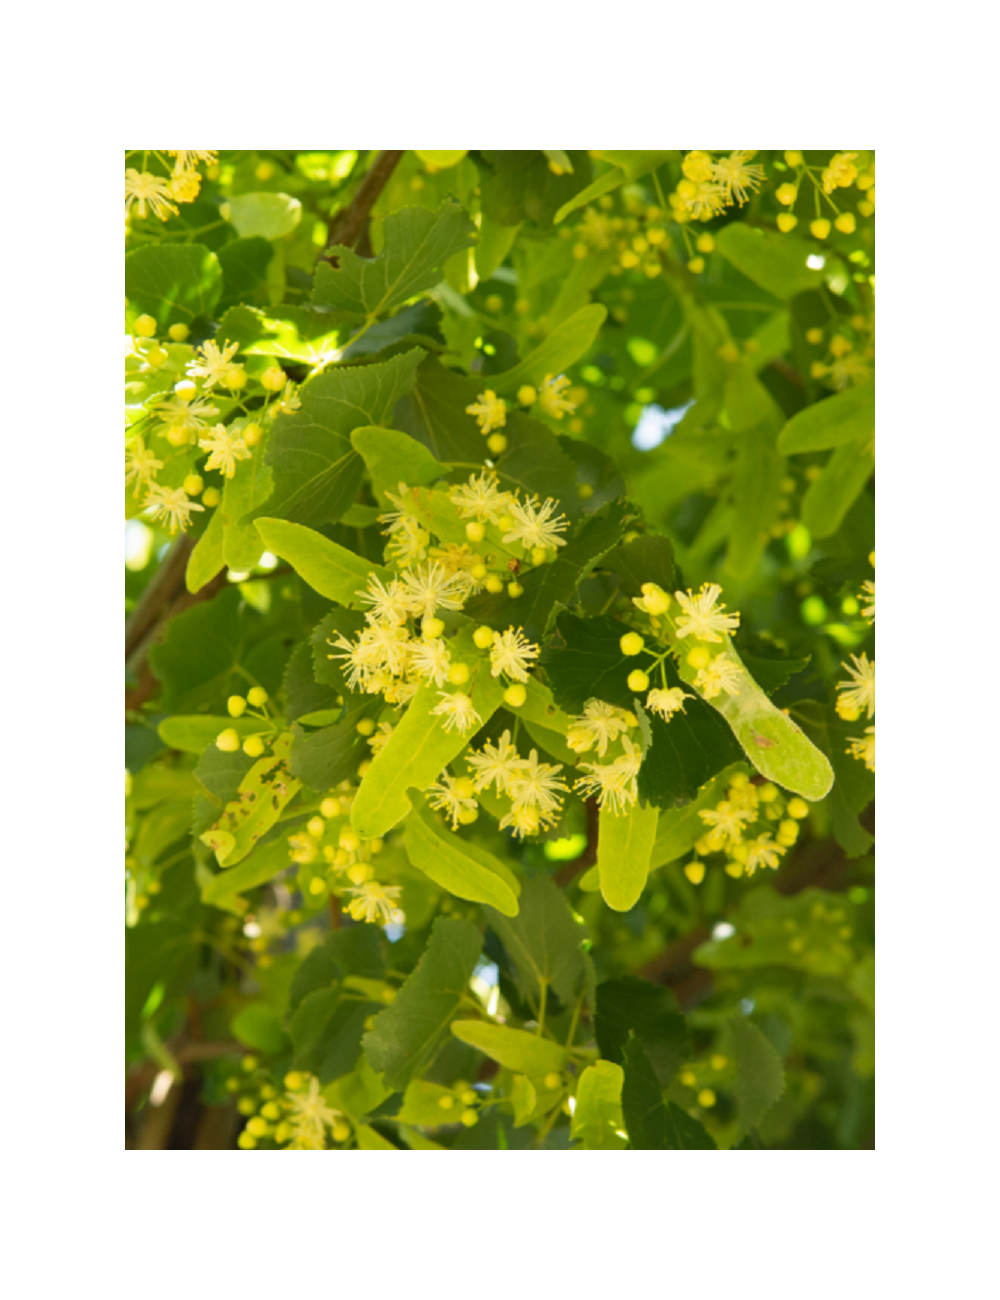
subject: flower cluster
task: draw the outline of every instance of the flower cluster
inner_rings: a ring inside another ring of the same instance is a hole
[[[188,326],[171,325],[162,344],[157,338],[158,322],[143,314],[132,323],[131,352],[127,359],[130,377],[155,379],[152,394],[131,426],[132,440],[126,448],[126,487],[132,486],[135,499],[143,493],[142,508],[174,532],[189,528],[192,513],[220,504],[219,488],[206,486],[203,474],[217,471],[225,481],[235,478],[241,462],[250,460],[276,417],[300,406],[296,389],[276,362],[253,381],[237,358],[240,344],[205,341],[196,352],[187,342]],[[178,376],[169,397],[162,393],[162,377]]]
[[[504,730],[498,742],[487,741],[481,751],[470,750],[465,757],[472,776],[452,783],[453,799],[467,791],[469,786],[478,793],[493,787],[496,795],[510,800],[510,806],[500,819],[500,829],[510,828],[516,837],[522,837],[555,826],[561,817],[564,799],[569,787],[559,775],[564,765],[540,762],[537,749],[532,748],[527,758],[521,757],[509,730]],[[454,818],[459,822],[465,821],[460,810]],[[475,806],[475,800],[470,798],[468,802]]]
[[[870,771],[875,772],[875,664],[864,652],[859,656],[851,655],[851,664],[841,664],[849,675],[849,680],[838,684],[837,712],[841,718],[851,722],[856,721],[863,713],[874,724],[866,728],[863,737],[851,740],[847,750],[848,754],[864,762]],[[862,589],[862,614],[874,627],[875,611],[875,580],[866,580]],[[869,559],[874,569],[875,555],[873,551]]]
[[[192,203],[200,193],[201,175],[197,168],[199,162],[211,166],[217,162],[217,151],[155,150],[143,152],[141,168],[129,167],[125,169],[125,211],[128,218],[134,205],[138,218],[146,218],[148,211],[163,222],[178,213],[177,203]],[[147,170],[150,155],[156,159],[165,174],[160,174]]]
[[[787,210],[779,213],[776,222],[779,230],[787,234],[796,227],[799,219],[793,210],[797,204],[804,185],[812,195],[815,215],[810,221],[809,230],[814,239],[825,240],[834,228],[842,234],[851,234],[857,229],[857,220],[854,212],[840,206],[832,196],[839,189],[857,188],[862,197],[856,202],[857,212],[866,217],[873,215],[875,175],[873,161],[862,169],[858,166],[859,151],[837,152],[823,168],[806,164],[802,151],[790,150],[784,152],[784,164],[794,177],[778,185],[775,195],[779,204]],[[823,214],[828,210],[833,214],[832,219]]]
[[[695,150],[687,153],[682,163],[682,177],[675,190],[668,196],[674,220],[680,224],[694,220],[707,221],[720,214],[735,203],[741,205],[747,201],[750,193],[755,192],[766,178],[763,167],[751,161],[756,151],[734,151],[723,157],[715,157],[708,151]]]
[[[695,842],[693,859],[684,866],[685,874],[692,883],[700,884],[705,877],[706,865],[703,860],[719,853],[725,858],[724,869],[731,876],[752,875],[760,868],[776,869],[785,853],[799,838],[799,821],[808,815],[808,804],[799,796],[786,800],[777,786],[769,782],[755,784],[742,772],[730,778],[724,797],[714,807],[701,809],[698,813],[706,832]]]

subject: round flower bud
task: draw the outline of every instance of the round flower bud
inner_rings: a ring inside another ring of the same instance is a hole
[[[465,529],[465,533],[468,540],[474,544],[481,542],[487,533],[483,523],[477,521],[473,521],[466,524]]]
[[[204,505],[208,507],[214,507],[218,505],[221,499],[221,493],[215,487],[210,487],[204,491],[202,498]]]
[[[256,1139],[247,1131],[240,1133],[237,1139],[237,1145],[244,1150],[253,1150],[256,1146]]]
[[[182,343],[188,338],[190,331],[188,325],[181,323],[177,323],[169,327],[168,334],[171,340],[178,343]]]
[[[197,393],[197,385],[189,379],[184,379],[175,384],[174,388],[174,392],[177,397],[185,403],[189,403],[193,400]]]
[[[267,1120],[273,1121],[280,1118],[280,1111],[273,1101],[265,1104],[261,1109],[260,1113],[263,1118]]]
[[[711,660],[711,654],[708,649],[702,646],[696,646],[687,654],[686,661],[689,666],[697,670],[707,667]]]
[[[636,692],[643,692],[647,690],[649,686],[649,678],[647,674],[641,670],[637,669],[628,674],[627,683],[630,689]]]
[[[157,323],[154,317],[147,314],[143,314],[136,318],[134,325],[134,332],[140,337],[147,338],[155,336],[157,328]]]
[[[776,195],[778,202],[784,206],[791,206],[795,203],[797,196],[797,186],[791,183],[786,182],[777,188]]]
[[[708,253],[712,252],[715,246],[714,236],[710,233],[706,232],[699,235],[696,240],[696,247],[699,252],[704,253]]]
[[[257,1069],[259,1062],[258,1058],[254,1055],[248,1054],[241,1059],[241,1067],[245,1072],[250,1073]]]
[[[700,861],[692,861],[684,866],[684,874],[691,883],[698,886],[704,880],[706,869],[704,863]]]
[[[705,1108],[709,1108],[715,1105],[716,1099],[716,1095],[714,1091],[710,1089],[701,1089],[697,1095],[698,1104]]]
[[[362,718],[356,725],[356,730],[358,734],[365,737],[370,736],[375,732],[375,723],[373,719],[369,718]]]
[[[262,436],[262,429],[260,425],[255,422],[250,422],[242,429],[242,437],[247,446],[251,447],[255,446],[259,443]]]
[[[705,268],[705,263],[703,258],[699,257],[695,257],[688,260],[688,269],[694,274],[701,274]]]
[[[151,368],[156,369],[162,368],[169,359],[167,351],[158,345],[153,345],[146,350],[145,357],[145,361]]]
[[[504,583],[500,577],[496,575],[490,575],[485,581],[485,587],[486,591],[492,594],[498,594],[504,590]]]
[[[248,691],[247,696],[249,704],[257,708],[263,707],[268,699],[268,694],[265,689],[259,686],[255,686]]]
[[[323,818],[319,816],[313,816],[307,823],[307,829],[309,833],[318,839],[324,834],[326,824]]]
[[[782,213],[778,215],[776,220],[779,231],[783,233],[790,233],[798,223],[798,219],[793,213]]]
[[[536,567],[545,564],[548,559],[548,553],[546,549],[542,547],[533,547],[531,553],[531,562]]]
[[[642,652],[645,643],[643,637],[635,632],[631,632],[622,636],[620,640],[621,651],[627,656],[635,656]]]
[[[245,697],[237,695],[231,695],[227,702],[227,709],[231,717],[237,718],[241,716],[245,711],[247,704]]]
[[[358,835],[351,827],[345,827],[340,831],[339,838],[339,846],[349,852],[354,852],[360,847],[360,841]]]
[[[442,620],[435,617],[424,617],[421,626],[422,633],[425,639],[430,640],[439,638],[443,633],[445,629],[445,625]]]
[[[455,1098],[449,1094],[445,1094],[439,1098],[438,1104],[441,1109],[445,1110],[449,1110],[453,1108],[455,1104]]]
[[[856,228],[856,219],[853,213],[845,212],[838,215],[834,222],[836,229],[841,232],[849,234],[854,232]]]
[[[204,485],[204,480],[199,474],[189,474],[183,481],[183,489],[188,496],[192,497],[197,496],[203,491]]]
[[[802,165],[803,161],[803,155],[801,151],[793,150],[786,150],[783,155],[785,162],[791,167],[797,167]]]
[[[263,740],[260,736],[252,736],[247,738],[242,747],[244,753],[253,758],[259,758],[264,752],[265,748],[265,744]]]
[[[224,384],[231,390],[237,390],[245,386],[247,382],[247,375],[244,367],[237,365],[232,365],[226,370],[223,380]]]
[[[475,629],[473,636],[474,644],[480,649],[484,650],[488,649],[492,646],[494,633],[492,628],[485,625],[481,625]]]
[[[591,484],[582,483],[577,486],[577,495],[580,500],[588,500],[592,498],[594,494],[594,490]]]
[[[453,787],[456,794],[459,798],[473,798],[475,794],[475,786],[473,781],[468,777],[459,777],[454,783]]]
[[[464,685],[469,679],[470,675],[470,671],[467,665],[463,663],[457,662],[448,667],[447,680],[454,685]]]
[[[469,571],[471,576],[475,581],[480,582],[484,581],[488,575],[487,566],[483,563],[476,563]]]
[[[507,585],[507,593],[511,599],[516,599],[522,595],[524,590],[522,585],[516,581],[513,581]]]
[[[763,803],[768,804],[776,800],[779,793],[777,787],[768,781],[757,788],[758,800]]]
[[[216,740],[217,748],[224,752],[236,752],[240,747],[240,739],[238,734],[235,730],[230,728],[225,730],[219,734]]]
[[[372,867],[364,863],[357,863],[348,868],[348,877],[355,886],[363,884],[373,876],[374,872]]]
[[[553,1090],[561,1087],[563,1082],[562,1077],[558,1072],[551,1072],[545,1076],[544,1081],[545,1087]]]
[[[495,455],[499,455],[505,451],[509,442],[504,434],[494,433],[488,437],[487,442],[488,449]]]
[[[478,1123],[478,1112],[471,1109],[466,1109],[461,1116],[461,1123],[465,1126],[470,1128],[474,1126]]]
[[[478,820],[478,809],[463,809],[458,812],[458,820],[461,825],[470,825]]]
[[[812,221],[809,226],[810,232],[814,238],[821,240],[825,239],[829,235],[831,227],[830,221],[825,218],[819,218]]]
[[[284,1082],[285,1088],[290,1091],[296,1091],[305,1085],[305,1078],[303,1074],[297,1071],[292,1071],[285,1075]]]
[[[799,820],[806,818],[809,813],[809,807],[805,800],[799,797],[794,797],[788,802],[787,811],[790,817]]]
[[[278,392],[283,388],[286,381],[286,376],[284,370],[279,366],[275,365],[268,368],[260,377],[260,381],[262,385],[267,391]]]
[[[517,398],[519,403],[525,406],[531,406],[537,401],[537,391],[533,386],[525,385],[518,389]]]
[[[519,683],[515,683],[508,687],[504,694],[503,698],[506,704],[516,709],[525,703],[527,696],[527,692],[524,685]]]
[[[351,1135],[351,1130],[348,1124],[342,1121],[336,1121],[332,1127],[331,1132],[333,1139],[338,1142],[342,1143],[348,1140]]]
[[[806,331],[805,336],[806,340],[810,345],[817,346],[823,341],[823,330],[819,327],[813,327]]]
[[[326,892],[327,887],[325,881],[320,877],[316,877],[309,883],[309,892],[314,896],[318,896]]]
[[[320,812],[324,818],[334,818],[340,815],[341,811],[341,803],[339,799],[335,797],[327,797],[321,803],[320,808]]]
[[[473,1106],[478,1100],[478,1096],[474,1090],[470,1088],[467,1088],[461,1094],[460,1099],[465,1106]]]

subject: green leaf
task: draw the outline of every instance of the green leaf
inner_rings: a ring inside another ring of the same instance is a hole
[[[337,520],[352,503],[361,483],[363,464],[349,441],[350,432],[361,426],[383,424],[400,396],[412,386],[423,351],[418,347],[384,362],[326,370],[300,388],[301,409],[276,417],[268,444],[266,461],[274,470],[274,493],[255,514],[286,519],[313,527]]]
[[[423,208],[407,208],[388,214],[383,223],[384,247],[375,259],[363,259],[349,248],[337,246],[329,250],[340,261],[337,270],[324,261],[317,267],[312,298],[314,305],[330,306],[370,320],[384,314],[421,291],[434,287],[441,279],[444,264],[450,256],[474,243],[474,226],[461,206],[449,200],[436,213]]]
[[[218,508],[211,515],[207,527],[195,546],[189,558],[185,576],[187,591],[194,593],[203,587],[225,567],[224,544],[225,527],[223,516]]]
[[[373,1068],[383,1073],[387,1085],[394,1090],[401,1090],[428,1065],[444,1038],[449,1022],[457,1010],[480,955],[481,937],[476,927],[464,920],[439,917],[435,922],[427,947],[417,967],[400,989],[395,1002],[376,1016],[372,1030],[363,1039],[364,1051]]]
[[[586,1150],[622,1150],[627,1144],[628,1138],[623,1134],[624,1124],[621,1099],[624,1080],[624,1073],[621,1066],[606,1060],[600,1060],[584,1070],[580,1077],[576,1095],[576,1104],[571,1123],[571,1138]]]
[[[557,176],[550,169],[547,157],[542,150],[486,150],[480,152],[476,162],[480,165],[482,209],[485,216],[498,224],[511,225],[521,223],[527,218],[542,226],[548,226],[556,213],[573,195],[587,186],[592,172],[591,161],[586,151],[566,151],[574,171]]]
[[[629,182],[633,183],[654,171],[663,163],[679,157],[677,151],[669,150],[610,150],[601,150],[599,155],[602,160],[622,168]]]
[[[559,224],[570,214],[580,208],[621,187],[627,179],[622,169],[614,168],[601,176],[560,207],[554,216],[554,224]]]
[[[600,814],[597,864],[600,878],[601,893],[608,906],[617,911],[628,911],[635,905],[642,893],[648,874],[659,814],[658,808],[650,806],[643,807],[636,805],[618,816],[609,808],[602,808]]]
[[[833,784],[834,772],[826,756],[812,743],[792,720],[772,703],[746,670],[734,645],[730,642],[724,653],[740,668],[737,694],[722,693],[709,702],[726,720],[750,761],[762,775],[808,800],[817,801],[829,792]],[[695,672],[685,661],[679,667],[681,677],[689,684],[693,683]]]
[[[536,1107],[537,1101],[537,1092],[532,1082],[527,1076],[519,1074],[514,1076],[511,1084],[510,1095],[513,1106],[514,1127],[520,1127],[527,1123]]]
[[[740,757],[740,748],[727,725],[707,703],[695,698],[685,701],[685,710],[666,722],[656,716],[646,715],[640,702],[632,704],[649,727],[650,742],[637,778],[640,798],[668,810],[696,798],[701,787],[718,773]],[[677,682],[672,664],[668,662],[665,673],[671,687]]]
[[[264,1002],[255,1002],[244,1007],[233,1018],[230,1025],[231,1031],[238,1041],[250,1048],[269,1054],[277,1054],[286,1048],[288,1040],[282,1027],[280,1015],[276,1009]]]
[[[239,343],[241,355],[266,356],[315,366],[335,357],[341,328],[337,317],[306,307],[284,306],[267,310],[238,305],[226,312],[219,325],[218,338]]]
[[[651,855],[650,866],[651,870],[675,860],[689,851],[705,832],[705,824],[699,816],[701,810],[716,807],[735,772],[746,770],[742,763],[726,769],[699,791],[692,801],[682,807],[661,810],[656,837]]]
[[[812,701],[802,701],[795,709],[807,733],[830,759],[836,779],[827,798],[832,820],[834,835],[849,857],[859,857],[870,849],[874,842],[872,835],[858,822],[858,816],[875,798],[875,776],[862,761],[848,753],[849,742],[853,739],[862,738],[868,719],[848,723],[839,717],[832,706],[826,708]]]
[[[394,1118],[398,1123],[424,1128],[433,1128],[456,1122],[455,1097],[451,1089],[426,1080],[414,1079],[407,1085],[402,1106]]]
[[[718,1149],[715,1142],[700,1122],[672,1102],[668,1102],[666,1108],[667,1113],[664,1131],[664,1149],[675,1150],[713,1150]]]
[[[784,1092],[785,1085],[784,1068],[780,1057],[769,1041],[755,1024],[743,1016],[736,1016],[727,1022],[733,1045],[736,1069],[735,1091],[740,1137],[749,1133]]]
[[[453,464],[477,472],[481,469],[484,455],[484,441],[475,418],[466,413],[466,407],[476,402],[477,396],[489,385],[479,380],[473,380],[445,368],[436,358],[430,357],[420,365],[412,392],[402,397],[396,407],[393,419],[395,425],[422,443],[439,462]]]
[[[440,691],[425,684],[418,690],[401,721],[366,773],[352,807],[351,818],[353,827],[362,838],[382,836],[406,816],[411,807],[407,791],[411,788],[423,790],[433,783],[448,764],[462,752],[471,737],[455,728],[446,731],[443,717],[431,714],[439,702]],[[502,681],[491,676],[488,666],[473,646],[471,630],[465,628],[451,642],[456,655],[473,661],[475,675],[463,690],[471,695],[473,705],[485,724],[500,705],[504,688]]]
[[[735,221],[716,232],[716,246],[723,256],[749,279],[778,298],[785,300],[819,285],[823,279],[823,270],[810,268],[806,260],[815,251],[813,246],[786,234],[754,228],[741,221]]]
[[[402,309],[390,318],[377,322],[364,330],[356,333],[354,339],[345,346],[342,356],[345,361],[380,352],[405,341],[416,343],[431,349],[442,350],[445,338],[441,332],[442,313],[437,303],[424,298]]]
[[[249,854],[256,844],[277,821],[288,804],[301,789],[301,782],[290,775],[285,765],[292,737],[284,735],[274,741],[270,753],[257,760],[239,785],[239,797],[226,805],[219,820],[198,837],[214,851],[220,866],[233,866]]]
[[[518,490],[526,496],[536,495],[542,499],[553,498],[558,504],[560,512],[574,522],[580,515],[579,499],[576,489],[576,470],[573,462],[564,449],[572,440],[556,436],[541,422],[516,411],[509,411],[503,431],[508,441],[507,450],[497,459],[495,467],[503,489],[509,491]]]
[[[196,317],[210,318],[221,294],[223,280],[221,267],[214,253],[199,244],[175,245],[159,244],[133,250],[125,257],[125,292],[129,303],[127,315],[132,322],[140,314],[148,314],[156,319],[160,335],[172,324],[188,324]]]
[[[563,893],[549,876],[538,875],[522,884],[520,896],[520,910],[515,918],[509,919],[493,909],[484,909],[487,922],[502,943],[514,967],[520,994],[537,1008],[540,1004],[542,983],[554,991],[563,1004],[572,1003],[586,978],[586,957],[582,946],[587,937],[587,929],[576,921]]]
[[[819,476],[808,488],[802,501],[802,522],[815,538],[824,538],[834,534],[874,473],[874,444],[855,443],[838,447],[833,453]]]
[[[632,1149],[639,1150],[665,1150],[667,1143],[666,1124],[666,1109],[663,1102],[663,1090],[650,1062],[637,1038],[630,1036],[622,1053],[623,1071],[622,1103],[623,1117]]]
[[[371,980],[381,980],[386,972],[383,937],[377,926],[366,924],[330,931],[320,946],[312,950],[303,960],[293,976],[289,992],[289,1010],[293,1012],[308,994],[319,989],[324,989],[351,975]]]
[[[333,789],[338,783],[355,777],[359,763],[370,754],[365,737],[359,734],[357,726],[360,719],[376,717],[381,707],[381,700],[368,697],[348,700],[349,706],[346,713],[341,709],[337,709],[338,721],[311,733],[304,733],[301,727],[296,726],[289,759],[289,766],[292,773],[311,789],[321,792]]]
[[[258,518],[254,524],[267,549],[288,562],[305,582],[320,594],[345,606],[357,603],[357,593],[366,589],[369,577],[375,576],[386,582],[391,576],[388,570],[340,546],[314,530],[280,518]]]
[[[231,728],[237,731],[241,738],[255,733],[262,729],[259,719],[247,718],[234,719],[226,715],[175,715],[163,719],[159,724],[157,730],[161,740],[171,748],[193,753],[202,753],[208,745],[213,745],[221,731]]]
[[[228,200],[229,220],[241,238],[261,237],[273,241],[291,233],[298,226],[302,213],[302,205],[299,199],[284,194],[271,192],[237,194]]]
[[[223,549],[226,564],[235,571],[250,571],[258,564],[264,549],[252,519],[252,512],[269,498],[273,489],[273,470],[265,463],[266,445],[262,442],[253,448],[249,459],[238,464],[234,477],[225,479],[222,500],[215,512],[223,521],[225,527]]]
[[[350,442],[362,457],[371,476],[373,487],[381,503],[386,504],[386,489],[396,494],[401,480],[410,488],[429,485],[445,477],[448,469],[436,460],[421,442],[408,434],[392,429],[376,427],[363,427],[353,431]]]
[[[824,399],[807,407],[791,418],[784,427],[778,441],[778,450],[787,455],[838,447],[848,443],[863,442],[875,435],[875,382],[871,380]]]
[[[655,582],[665,593],[671,594],[675,587],[676,574],[673,546],[667,537],[656,535],[638,536],[615,548],[604,557],[601,568],[620,575],[622,579],[621,590],[631,597],[640,597],[642,585]]]
[[[507,916],[515,916],[518,911],[517,895],[520,889],[519,883],[503,862],[475,844],[445,830],[417,791],[410,791],[413,812],[406,821],[405,842],[407,854],[412,864],[440,886],[458,898],[489,904]]]
[[[500,225],[483,215],[479,230],[479,240],[474,251],[476,271],[480,280],[487,280],[504,261],[513,246],[520,229],[519,225]]]
[[[223,293],[217,306],[227,307],[237,303],[260,300],[258,295],[266,286],[267,271],[275,251],[268,240],[258,237],[244,240],[238,239],[223,246],[218,250],[217,255],[223,274]]]
[[[601,304],[591,304],[580,309],[557,326],[544,341],[517,366],[502,374],[491,376],[489,386],[500,395],[515,394],[520,386],[527,384],[538,386],[548,376],[558,376],[584,355],[592,345],[607,315],[607,309]]]
[[[467,603],[466,612],[472,617],[499,630],[513,624],[522,627],[529,638],[540,642],[547,635],[555,609],[572,601],[579,585],[601,558],[620,538],[632,516],[629,504],[624,500],[613,503],[583,520],[575,534],[551,562],[529,572],[522,579],[523,594],[513,600],[505,594],[481,597]]]
[[[152,646],[149,652],[149,662],[154,674],[163,685],[162,706],[170,712],[186,712],[223,704],[244,647],[240,609],[241,596],[236,588],[228,588],[210,602],[204,602],[170,619],[164,640]]]
[[[565,1049],[556,1042],[521,1030],[477,1020],[460,1020],[452,1022],[451,1031],[456,1038],[482,1052],[504,1067],[529,1076],[542,1077],[551,1072],[559,1072],[564,1068],[567,1058]]]
[[[201,887],[201,898],[204,903],[231,910],[233,902],[238,896],[268,882],[290,867],[287,841],[279,839],[257,847],[255,851],[236,866],[213,875]]]
[[[355,1134],[359,1150],[366,1151],[396,1151],[400,1149],[369,1125],[359,1125]]]
[[[662,1088],[669,1087],[682,1063],[686,1060],[690,1049],[686,1019],[680,1012],[676,996],[671,990],[633,976],[624,976],[604,981],[597,986],[595,1025],[596,1038],[601,1055],[609,1061],[623,1063],[626,1044],[631,1034],[639,1042]]]
[[[588,699],[595,698],[631,709],[633,694],[626,684],[630,666],[620,647],[620,638],[631,629],[623,622],[603,616],[596,618],[581,618],[564,611],[557,618],[558,637],[543,651],[541,661],[551,685],[554,701],[570,714],[580,715]]]

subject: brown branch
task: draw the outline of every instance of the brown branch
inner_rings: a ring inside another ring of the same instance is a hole
[[[126,622],[125,633],[125,657],[128,661],[159,620],[166,607],[171,604],[182,587],[189,557],[194,548],[194,540],[186,535],[180,535],[170,546],[166,554],[144,590]]]
[[[336,265],[337,259],[334,250],[336,246],[352,247],[360,236],[368,220],[371,210],[405,151],[381,151],[360,185],[349,205],[337,213],[331,225],[328,245],[321,259],[331,261]]]
[[[184,553],[184,565],[178,570],[172,547],[132,613],[138,613],[144,597],[154,583],[159,587],[152,613],[145,612],[142,620],[147,632],[134,646],[129,655],[129,628],[126,624],[126,667],[136,674],[137,683],[130,691],[126,691],[125,704],[126,711],[138,710],[154,693],[158,684],[148,664],[148,651],[164,634],[168,621],[185,610],[212,598],[227,585],[227,570],[223,570],[197,592],[191,593],[184,588],[186,561],[190,549]],[[161,573],[170,561],[170,575],[161,582]]]

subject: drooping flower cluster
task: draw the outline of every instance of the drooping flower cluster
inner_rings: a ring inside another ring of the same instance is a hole
[[[555,826],[561,817],[565,793],[569,788],[559,774],[564,766],[539,761],[538,750],[532,747],[527,758],[521,757],[509,730],[505,730],[497,743],[487,741],[481,751],[470,750],[465,757],[472,776],[455,783],[465,789],[464,781],[470,781],[477,794],[493,786],[496,795],[510,799],[510,806],[500,819],[500,829],[510,828],[515,836],[520,838]]]
[[[723,798],[713,807],[699,809],[699,817],[706,830],[694,845],[694,857],[684,866],[685,874],[692,883],[700,884],[705,877],[706,859],[718,854],[724,855],[724,870],[731,876],[752,875],[760,868],[777,869],[784,854],[799,839],[799,821],[809,815],[808,803],[796,796],[788,800],[772,782],[753,783],[745,773],[737,773],[730,779]]]
[[[201,179],[198,164],[214,165],[217,159],[217,151],[155,150],[142,152],[141,168],[127,167],[125,171],[125,211],[128,218],[134,205],[138,218],[145,218],[149,212],[163,222],[178,213],[177,203],[192,203],[200,193]],[[155,158],[166,175],[146,170],[150,157]]]

